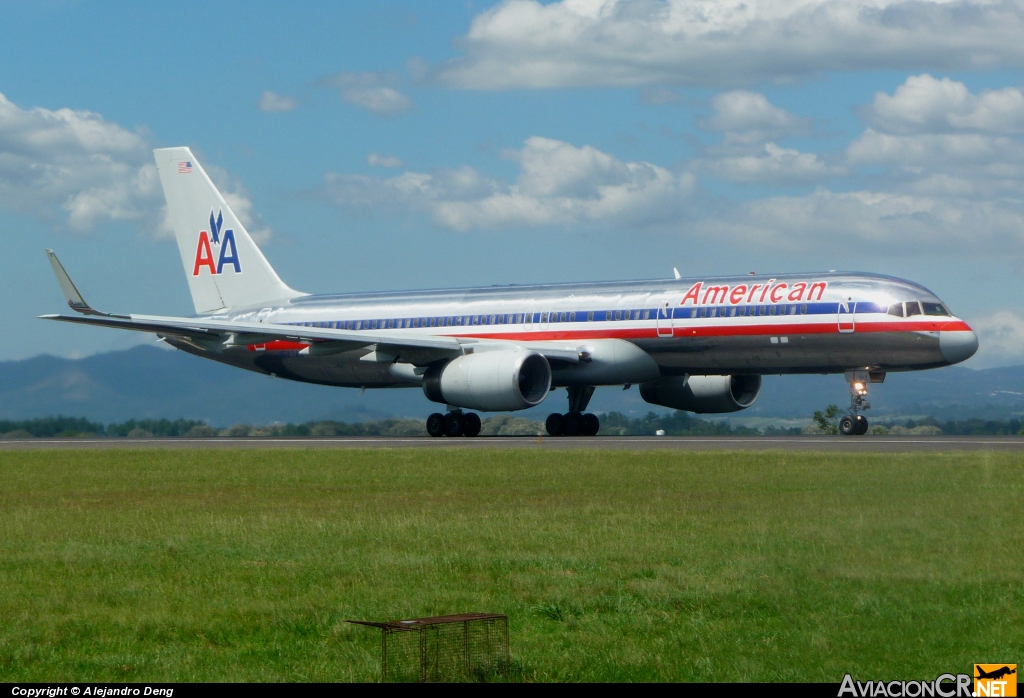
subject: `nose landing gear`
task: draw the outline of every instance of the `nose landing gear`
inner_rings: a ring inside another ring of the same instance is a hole
[[[871,374],[865,370],[847,371],[845,375],[850,387],[850,414],[842,416],[839,423],[839,431],[844,435],[863,435],[867,433],[869,427],[868,420],[860,413],[864,410],[870,409],[870,403],[866,400],[868,383],[873,382]],[[884,381],[884,373],[881,377]]]
[[[844,435],[862,435],[867,433],[868,427],[868,420],[862,415],[846,415],[841,418],[839,425],[840,432]]]

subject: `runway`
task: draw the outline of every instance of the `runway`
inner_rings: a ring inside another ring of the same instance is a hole
[[[481,437],[472,438],[382,437],[332,437],[244,438],[216,437],[200,439],[180,438],[47,438],[0,440],[0,450],[91,449],[356,449],[364,448],[423,449],[451,448],[470,449],[621,450],[733,451],[776,450],[842,452],[1000,451],[1024,451],[1024,437],[1006,436],[904,436],[898,437],[876,436],[850,437],[805,436],[793,437],[614,436],[592,437]]]

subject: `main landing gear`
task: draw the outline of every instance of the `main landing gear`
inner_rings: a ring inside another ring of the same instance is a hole
[[[565,414],[554,413],[548,416],[545,424],[548,434],[552,436],[596,436],[600,428],[600,421],[596,415],[584,412],[595,390],[594,386],[572,386],[568,388],[569,411]]]
[[[850,387],[850,414],[844,415],[839,422],[839,431],[844,435],[863,435],[867,433],[869,427],[868,420],[859,412],[871,408],[866,399],[867,393],[867,386],[871,378],[869,371],[856,370],[846,372],[846,377]]]
[[[433,413],[427,418],[426,427],[428,434],[433,437],[455,437],[462,436],[473,437],[478,436],[481,430],[481,419],[476,413],[464,413],[460,410],[454,410],[444,415],[440,413]]]

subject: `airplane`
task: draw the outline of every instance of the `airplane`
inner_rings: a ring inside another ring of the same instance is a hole
[[[482,428],[478,412],[515,411],[539,406],[555,388],[567,388],[568,410],[550,414],[544,426],[554,436],[594,436],[600,429],[598,416],[585,412],[597,386],[638,386],[642,399],[651,404],[698,413],[730,413],[750,407],[759,396],[762,374],[843,374],[850,387],[850,408],[838,425],[844,435],[865,435],[868,384],[882,382],[888,372],[929,369],[955,364],[971,357],[979,345],[974,331],[929,290],[913,282],[879,274],[838,272],[686,278],[607,282],[501,286],[414,291],[312,295],[292,289],[281,280],[189,149],[177,146],[153,151],[196,313],[192,318],[103,313],[88,305],[51,250],[46,250],[68,306],[78,315],[42,315],[43,319],[153,333],[178,350],[256,372],[296,381],[362,389],[412,387],[447,409],[430,415],[425,424],[430,436],[477,436]]]
[[[992,679],[997,680],[1016,673],[1016,669],[1010,669],[1010,667],[1005,665],[997,669],[990,672],[986,672],[976,665],[978,676],[974,677],[977,679]]]

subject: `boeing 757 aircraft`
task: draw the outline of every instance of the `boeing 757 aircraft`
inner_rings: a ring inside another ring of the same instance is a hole
[[[918,284],[892,277],[860,273],[787,274],[688,279],[488,287],[405,292],[311,295],[291,289],[280,279],[187,147],[155,150],[159,174],[195,308],[195,317],[105,314],[89,307],[50,249],[46,251],[73,316],[46,315],[42,318],[153,333],[180,350],[249,370],[297,381],[353,388],[417,387],[447,410],[430,415],[426,425],[431,436],[476,436],[480,430],[480,416],[466,410],[515,411],[540,405],[554,388],[567,387],[567,412],[550,414],[545,424],[550,435],[597,435],[600,421],[585,410],[597,386],[638,386],[645,402],[700,413],[727,413],[751,407],[760,392],[762,374],[843,374],[851,389],[850,410],[839,422],[843,435],[866,434],[867,385],[883,381],[887,372],[929,369],[962,362],[977,351],[977,335],[931,292]]]

